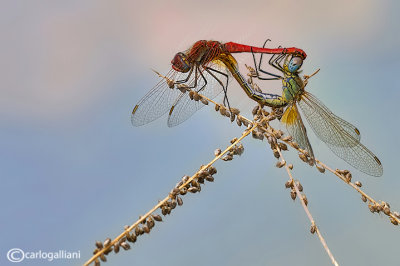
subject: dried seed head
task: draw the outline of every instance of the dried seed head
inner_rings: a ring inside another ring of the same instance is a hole
[[[288,166],[291,171],[293,168],[293,164],[289,164]]]
[[[127,240],[128,241],[133,243],[136,242],[137,238],[135,234],[136,233],[129,234],[129,231],[126,236]]]
[[[148,219],[147,217],[147,223],[146,223],[148,228],[150,228],[150,229],[154,227],[155,224],[154,223],[153,217],[152,219],[150,215]]]
[[[308,162],[308,158],[302,153],[299,153],[299,158],[304,162]]]
[[[162,217],[161,216],[157,214],[155,216],[153,213],[152,217],[153,217],[155,221],[161,222],[162,221]]]
[[[291,188],[293,186],[292,181],[293,180],[289,180],[285,183],[285,187],[287,188]]]
[[[244,148],[243,144],[241,144],[237,147],[237,151],[236,149],[238,155],[239,155],[243,154],[244,150]]]
[[[249,122],[245,119],[243,119],[242,122],[244,126],[248,127],[249,126]]]
[[[180,189],[176,187],[169,193],[172,194],[174,196],[178,194],[180,191]]]
[[[291,195],[292,200],[295,200],[297,195],[297,194],[295,190],[291,190],[290,197]]]
[[[209,104],[208,100],[202,97],[201,96],[200,100],[204,105],[208,105]]]
[[[195,193],[199,191],[200,190],[196,187],[192,187],[188,189],[188,192]]]
[[[95,244],[98,249],[103,249],[103,243],[99,241],[96,241]]]
[[[383,211],[386,215],[390,215],[390,207],[389,209],[386,205],[384,208],[383,206]]]
[[[262,91],[258,85],[254,83],[253,85],[253,89],[257,92],[263,93],[262,92]]]
[[[180,195],[185,195],[187,193],[187,189],[188,188],[184,187],[180,190]]]
[[[199,101],[201,97],[200,96],[197,92],[194,92],[193,96],[193,100],[195,101]]]
[[[236,120],[238,126],[241,127],[242,126],[242,122],[240,118],[239,120],[239,115]]]
[[[227,112],[224,106],[220,106],[219,111],[221,115],[225,116]]]
[[[104,251],[104,255],[108,255],[111,251],[112,253],[113,248],[112,250],[112,246],[109,247]]]
[[[95,248],[93,252],[93,255],[97,254],[100,250],[99,248]]]
[[[351,182],[352,176],[352,175],[349,171],[347,174],[346,172],[345,178],[348,183]]]
[[[362,187],[362,183],[360,181],[356,181],[355,184],[356,186],[361,187]]]
[[[108,261],[107,260],[105,254],[101,253],[103,254],[100,254],[100,260],[104,262]]]
[[[286,144],[284,143],[278,143],[278,145],[280,149],[285,151],[289,149],[288,148]]]
[[[192,180],[191,182],[191,186],[196,187],[200,187],[200,185],[196,180]]]
[[[312,224],[310,230],[310,231],[313,235],[317,230],[317,228],[315,224]]]
[[[120,249],[118,244],[115,244],[113,250],[114,248],[114,252],[117,253],[118,253]]]
[[[363,194],[362,197],[361,197],[363,202],[367,202],[367,199]]]
[[[288,141],[289,142],[293,140],[292,136],[288,135],[290,136],[287,136],[281,139],[284,141]]]
[[[105,246],[103,247],[106,247],[110,245],[111,243],[111,238],[106,238],[106,240],[105,240],[103,245]]]
[[[316,168],[317,168],[319,172],[324,173],[325,172],[325,168],[317,164],[316,163]]]
[[[232,144],[238,140],[236,137],[232,139],[230,141],[231,145]]]
[[[211,166],[208,168],[208,171],[209,175],[213,175],[217,173],[217,171],[215,167]]]
[[[398,224],[397,220],[391,217],[390,220],[392,224],[397,225],[398,225]]]
[[[121,242],[120,245],[124,250],[129,250],[130,249],[130,245],[126,242]]]
[[[191,90],[190,92],[189,90],[189,96],[192,101],[194,98],[194,94],[195,92]]]
[[[100,266],[100,262],[96,257],[94,264],[96,266]]]
[[[190,88],[185,84],[179,84],[176,86],[182,93],[186,93],[185,92],[190,90]]]
[[[400,219],[400,213],[395,211],[394,213],[393,211],[393,215],[398,218]]]
[[[215,106],[215,111],[219,111],[220,107],[219,103],[218,105],[217,103]]]
[[[276,167],[281,168],[284,166],[285,166],[286,162],[285,160],[281,160],[283,161],[279,161],[276,163]]]
[[[230,118],[231,124],[234,120],[235,122],[235,115],[232,113],[231,113]]]
[[[172,89],[175,87],[175,81],[174,81],[171,79],[165,77],[165,81],[167,82],[169,88]]]
[[[255,116],[258,112],[260,107],[258,106],[260,105],[258,105],[254,107],[252,111],[253,116]]]
[[[308,200],[305,194],[302,194],[302,198],[306,206],[308,205]]]
[[[230,108],[231,113],[236,114],[234,115],[239,115],[240,111],[239,109],[235,108]]]
[[[173,209],[175,209],[177,205],[176,199],[175,201],[174,199],[171,203],[171,204],[170,208]]]
[[[280,155],[278,151],[276,150],[274,150],[273,153],[274,153],[274,157],[278,159],[280,158]]]
[[[180,207],[181,206],[183,205],[183,201],[181,197],[178,196],[177,199],[177,203]]]
[[[190,176],[186,175],[182,177],[182,181],[185,182],[190,178]]]
[[[207,175],[205,179],[209,182],[214,182],[214,177],[210,175],[208,177]]]
[[[295,142],[291,142],[291,146],[296,149],[299,149],[299,145]]]
[[[299,191],[302,192],[303,190],[303,188],[301,184],[297,179],[295,182],[295,183]]]
[[[217,148],[219,149],[217,149],[214,151],[214,155],[217,156],[221,154],[221,149]]]
[[[370,210],[372,213],[377,212],[377,210],[376,206],[370,203],[369,202],[368,206]]]
[[[142,228],[144,233],[150,233],[150,228],[146,225],[145,224]]]
[[[198,183],[200,184],[204,184],[204,178],[206,177],[200,176],[197,178]]]
[[[233,156],[228,154],[228,155],[225,156],[221,158],[221,159],[225,161],[229,161],[233,159]]]

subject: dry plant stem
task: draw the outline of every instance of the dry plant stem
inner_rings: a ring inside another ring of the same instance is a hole
[[[285,164],[285,168],[292,183],[295,189],[296,193],[299,198],[304,210],[306,213],[313,227],[313,225],[315,225],[316,231],[321,243],[331,260],[333,264],[333,265],[337,266],[339,265],[335,259],[328,246],[319,229],[316,225],[314,220],[307,206],[301,193],[300,192],[298,187],[294,179],[288,166],[288,164]],[[276,148],[278,151],[281,158],[285,161],[285,160],[281,151],[278,145],[277,144]]]
[[[110,244],[99,251],[94,255],[84,264],[85,266],[89,265],[97,258],[102,254],[110,247],[119,242],[126,234],[126,233],[131,231],[154,212],[168,201],[172,197],[167,196],[144,215],[142,216],[134,223],[122,233],[113,240],[112,240]],[[246,129],[243,133],[241,137],[240,137],[217,156],[211,161],[206,165],[205,165],[191,177],[185,182],[177,188],[181,189],[184,187],[197,177],[200,172],[208,168],[218,160],[225,154],[228,152],[237,144],[244,138],[254,131],[258,125],[253,124],[251,128]]]
[[[327,165],[316,159],[315,160],[315,161],[326,169],[334,174],[338,177],[343,181],[349,185],[362,195],[368,199],[371,202],[375,204],[380,204],[368,195],[356,185],[354,183],[350,182],[345,178],[329,167]],[[395,216],[391,210],[389,216],[400,224],[400,219]]]

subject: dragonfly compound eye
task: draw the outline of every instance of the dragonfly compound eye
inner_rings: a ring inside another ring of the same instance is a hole
[[[289,63],[288,66],[289,71],[292,73],[296,72],[301,66],[303,62],[303,59],[300,57],[296,56],[292,58]]]
[[[191,67],[184,53],[180,52],[175,55],[171,62],[172,66],[173,69],[180,72],[185,73],[189,71]]]

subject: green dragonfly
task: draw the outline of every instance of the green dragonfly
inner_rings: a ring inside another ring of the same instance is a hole
[[[275,108],[283,106],[284,110],[281,121],[286,127],[289,133],[299,145],[303,149],[307,151],[314,162],[314,154],[308,138],[306,129],[299,111],[298,105],[304,116],[319,139],[323,141],[332,151],[335,154],[354,167],[367,174],[373,176],[381,176],[383,173],[383,168],[379,159],[366,147],[360,141],[360,131],[353,125],[332,113],[324,104],[313,95],[305,90],[308,80],[312,76],[304,76],[303,80],[299,75],[299,69],[301,68],[304,58],[300,55],[291,55],[283,53],[279,55],[273,55],[268,62],[271,66],[280,71],[283,75],[277,75],[261,69],[262,55],[261,55],[258,67],[253,53],[256,70],[249,68],[253,71],[252,76],[262,80],[282,80],[282,87],[283,91],[282,95],[276,95],[273,97],[265,97],[264,94],[251,89],[246,92],[248,96],[263,106],[267,106]],[[269,75],[268,79],[260,76],[260,72]]]

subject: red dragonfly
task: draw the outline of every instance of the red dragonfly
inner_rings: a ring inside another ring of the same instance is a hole
[[[217,41],[213,41],[199,40],[187,50],[183,52],[178,52],[171,61],[172,68],[164,77],[156,72],[163,79],[150,90],[138,103],[134,108],[132,112],[131,121],[134,126],[140,126],[148,123],[158,118],[169,111],[168,124],[169,127],[176,126],[187,119],[204,105],[201,101],[192,101],[187,92],[186,88],[194,90],[211,99],[215,98],[219,94],[224,91],[224,104],[229,106],[229,102],[227,96],[227,89],[229,81],[229,71],[248,95],[259,94],[263,97],[270,98],[278,97],[278,95],[256,92],[254,90],[240,73],[237,66],[237,62],[231,54],[247,52],[247,53],[278,54],[286,55],[289,54],[300,56],[305,59],[307,55],[303,50],[294,47],[288,48],[277,48],[273,49],[256,47],[229,42],[224,44]]]

